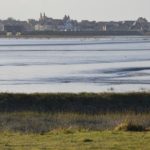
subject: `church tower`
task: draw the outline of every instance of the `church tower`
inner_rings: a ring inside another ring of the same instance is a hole
[[[40,14],[40,19],[38,20],[43,20],[43,16],[41,12]]]

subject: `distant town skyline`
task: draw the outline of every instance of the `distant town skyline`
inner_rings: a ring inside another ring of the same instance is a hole
[[[0,11],[0,19],[7,19],[8,17],[12,17],[16,19],[22,20],[26,20],[32,18],[38,19],[39,17],[39,13],[41,12],[45,12],[47,16],[57,18],[61,18],[66,14],[70,16],[72,18],[79,21],[82,20],[86,20],[107,21],[117,21],[122,20],[120,21],[127,20],[135,20],[139,17],[143,17],[150,21],[150,11],[149,7],[150,3],[150,0],[96,0],[90,1],[92,0],[15,0],[9,1],[11,0],[1,0]]]

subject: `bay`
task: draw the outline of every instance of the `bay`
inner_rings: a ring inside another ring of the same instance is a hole
[[[69,38],[35,39],[0,39],[0,92],[19,92],[23,93],[44,92],[113,92],[150,91],[150,36],[131,36],[129,37],[125,36],[121,37],[111,37],[89,38]]]

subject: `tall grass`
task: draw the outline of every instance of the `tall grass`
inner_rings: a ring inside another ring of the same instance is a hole
[[[138,125],[146,129],[150,127],[150,93],[128,93],[124,94],[106,93],[97,94],[91,93],[85,93],[75,94],[69,93],[41,94],[37,93],[33,94],[22,94],[0,93],[0,131],[8,130],[12,131],[29,132],[41,133],[59,129],[92,130],[112,130],[117,126],[122,124],[126,120],[133,123],[133,125]]]
[[[65,129],[76,130],[90,130],[94,131],[107,130],[111,130],[115,129],[115,127],[123,123],[127,120],[129,121],[127,122],[131,122],[136,125],[136,124],[141,126],[144,128],[149,128],[150,126],[150,114],[113,114],[115,113],[109,114],[100,114],[94,115],[84,114],[64,113],[55,113],[53,114],[49,113],[21,112],[18,112],[14,113],[0,113],[0,131],[13,131],[26,132],[26,133],[30,132],[39,133],[48,132],[54,130],[61,130]]]

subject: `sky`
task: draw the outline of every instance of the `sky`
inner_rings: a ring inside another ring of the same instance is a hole
[[[48,17],[59,18],[63,18],[64,14],[69,15],[72,19],[81,20],[88,20],[105,21],[109,21],[116,20],[114,21],[125,20],[135,20],[139,17],[144,17],[148,19],[150,22],[150,0],[0,0],[0,17],[1,19],[5,19],[9,17],[12,17],[16,19],[25,20],[32,18],[38,19],[39,17],[40,12],[45,12]]]

